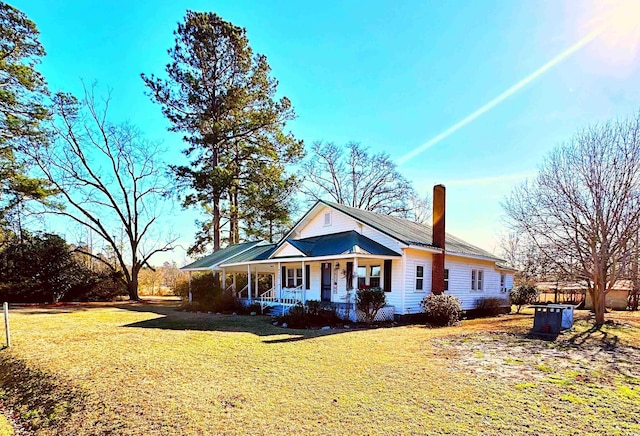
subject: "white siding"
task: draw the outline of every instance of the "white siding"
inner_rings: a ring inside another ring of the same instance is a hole
[[[309,221],[309,223],[297,229],[298,235],[295,239],[302,239],[315,236],[351,231],[355,231],[370,239],[375,241],[399,253],[404,245],[396,240],[366,225],[358,223],[356,220],[338,211],[326,206],[325,206],[317,212],[316,216]],[[331,213],[331,225],[325,225],[325,213]]]
[[[306,300],[320,300],[321,296],[320,281],[320,272],[321,262],[314,262],[310,263],[304,263],[310,265],[310,289],[306,291]]]
[[[304,256],[304,254],[290,244],[286,242],[285,242],[281,248],[273,255],[274,258],[281,257],[292,256],[301,257],[299,256]]]
[[[403,283],[405,287],[405,303],[404,314],[414,314],[422,311],[421,303],[425,296],[431,292],[432,262],[432,254],[430,253],[417,250],[407,249],[405,253],[406,271]],[[416,290],[416,266],[424,265],[424,271],[423,290]],[[400,313],[399,309],[396,313]]]
[[[387,304],[391,305],[395,307],[395,313],[400,314],[403,306],[403,296],[404,290],[402,262],[402,258],[392,260],[392,269],[391,292],[387,292],[386,295]],[[381,288],[384,283],[384,277],[381,277]],[[382,275],[384,275],[384,268],[382,268]]]
[[[314,218],[307,224],[297,230],[300,236],[295,239],[301,239],[316,236],[344,232],[344,231],[357,230],[357,224],[353,219],[331,208],[324,206],[318,212]],[[331,225],[325,225],[324,217],[327,212],[331,213]]]
[[[507,299],[509,293],[501,292],[500,285],[500,271],[496,270],[494,262],[460,258],[462,257],[446,256],[445,261],[445,268],[449,270],[449,289],[448,293],[455,295],[461,300],[463,310],[468,310],[476,308],[477,300],[484,298],[494,298]],[[471,270],[483,270],[483,290],[471,290]]]

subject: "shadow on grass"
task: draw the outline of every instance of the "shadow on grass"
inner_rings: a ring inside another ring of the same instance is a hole
[[[361,329],[332,329],[328,330],[294,329],[284,328],[272,325],[272,317],[264,316],[232,315],[185,312],[177,310],[177,306],[140,303],[131,303],[124,305],[116,305],[116,307],[131,311],[153,313],[162,316],[160,317],[128,324],[121,326],[129,328],[147,328],[152,329],[230,332],[239,332],[248,333],[265,338],[262,342],[266,344],[274,344],[292,342],[357,331]]]
[[[619,345],[619,337],[604,330],[602,325],[595,325],[584,331],[576,333],[566,341],[567,343],[576,346],[582,346],[588,343],[594,345],[604,351],[615,351]]]

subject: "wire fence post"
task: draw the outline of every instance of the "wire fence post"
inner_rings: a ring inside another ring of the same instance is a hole
[[[9,320],[8,303],[4,302],[3,306],[4,312],[5,329],[6,335],[6,343],[7,348],[11,346],[11,340],[10,333]]]

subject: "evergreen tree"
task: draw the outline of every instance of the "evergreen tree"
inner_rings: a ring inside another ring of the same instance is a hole
[[[43,102],[48,93],[45,80],[36,68],[45,51],[38,39],[38,32],[34,23],[22,12],[4,2],[0,2],[0,220],[4,226],[11,213],[19,212],[25,201],[29,199],[41,200],[51,194],[43,180],[29,177],[22,152],[46,145],[48,137],[42,123],[49,118],[49,112]]]
[[[271,205],[259,202],[265,198],[254,194],[293,183],[294,179],[285,172],[285,165],[299,159],[303,153],[303,143],[284,131],[285,123],[296,117],[290,102],[286,97],[276,99],[277,81],[270,76],[270,68],[264,55],[254,55],[247,38],[245,29],[238,27],[214,14],[188,11],[185,18],[174,33],[177,43],[168,52],[172,60],[166,67],[167,80],[142,74],[152,99],[160,104],[171,125],[170,131],[183,132],[188,146],[182,151],[190,160],[189,165],[171,166],[180,187],[187,192],[182,198],[184,207],[199,205],[208,218],[198,223],[201,228],[189,253],[203,253],[211,243],[216,251],[223,241],[222,228],[228,227],[228,243],[239,242],[242,225],[246,227],[248,218],[254,220],[264,214]],[[267,173],[274,177],[262,177]]]

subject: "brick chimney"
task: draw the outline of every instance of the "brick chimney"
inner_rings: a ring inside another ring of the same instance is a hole
[[[440,294],[444,292],[445,283],[444,270],[444,263],[445,257],[444,253],[445,245],[445,221],[446,199],[446,189],[444,185],[440,184],[433,187],[433,212],[432,217],[433,221],[432,234],[432,245],[441,249],[443,253],[434,253],[432,260],[432,285],[431,289],[433,294]]]

